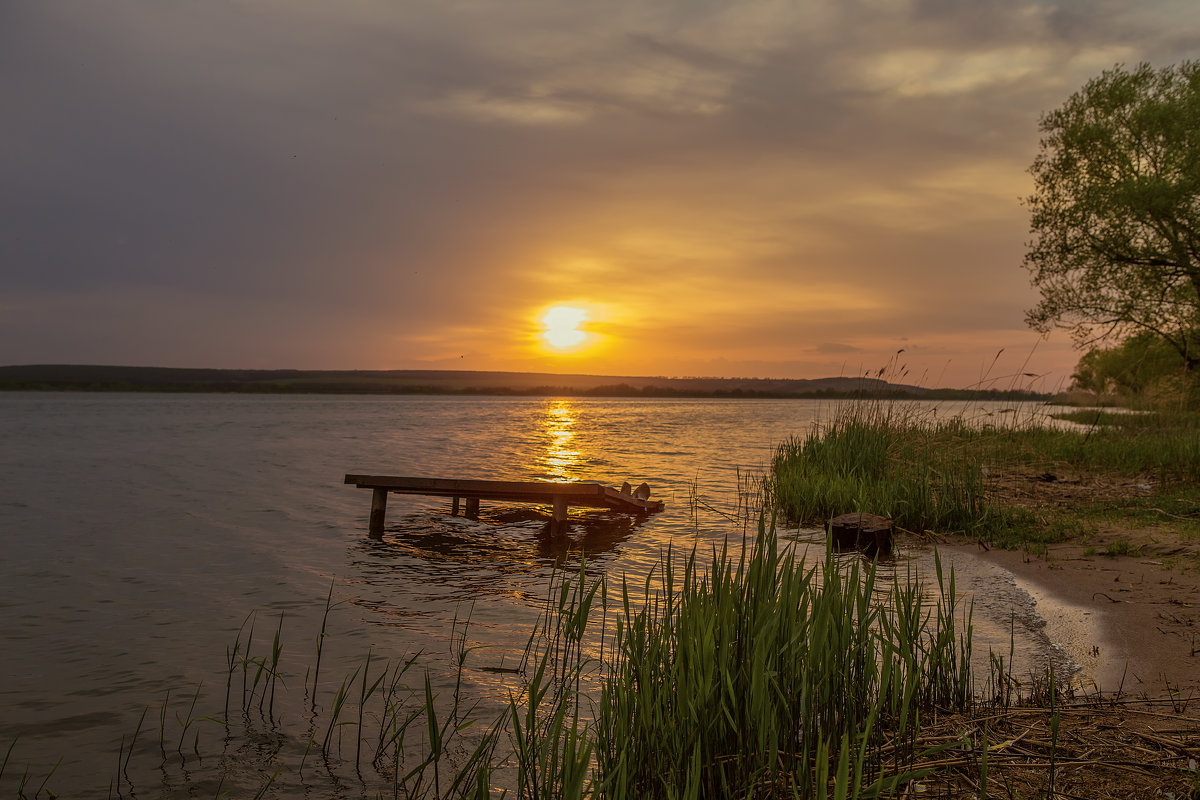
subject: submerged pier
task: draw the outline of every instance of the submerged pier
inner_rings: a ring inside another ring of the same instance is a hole
[[[461,501],[465,500],[465,514],[469,519],[478,517],[480,500],[532,503],[552,506],[550,529],[553,535],[562,534],[570,507],[598,508],[641,514],[661,512],[666,505],[660,500],[649,500],[649,488],[645,483],[634,490],[612,488],[596,482],[559,483],[551,482],[479,480],[347,474],[343,483],[373,490],[368,531],[371,538],[382,538],[389,493],[447,497],[452,498],[451,513],[458,514]]]

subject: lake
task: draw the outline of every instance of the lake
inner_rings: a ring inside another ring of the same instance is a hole
[[[71,797],[137,796],[180,797],[252,790],[281,765],[271,796],[376,797],[385,778],[336,763],[293,776],[313,733],[305,698],[330,593],[319,692],[330,694],[370,651],[375,659],[416,659],[437,692],[452,693],[457,683],[486,710],[496,708],[517,684],[513,668],[543,608],[558,566],[577,570],[585,557],[588,576],[645,581],[666,549],[702,552],[757,528],[753,486],[780,441],[834,415],[834,403],[814,400],[689,400],[34,393],[0,393],[0,664],[0,754],[14,742],[0,796],[12,796],[28,768],[30,794],[53,769],[47,788]],[[342,483],[344,473],[649,484],[667,511],[645,519],[601,512],[574,513],[566,539],[548,542],[538,535],[545,518],[530,508],[485,503],[479,521],[450,516],[448,499],[391,496],[383,541],[365,536],[371,493]],[[1007,652],[1015,641],[1018,670],[1065,657],[1046,634],[1033,601],[1007,574],[969,558],[955,562],[961,594],[975,598],[976,660],[985,667],[988,646]],[[246,640],[252,624],[259,654],[280,629],[279,711],[269,721],[246,719],[238,737],[213,720],[225,705],[229,653]],[[1039,413],[1032,405],[927,403],[920,412],[992,422]],[[929,573],[931,552],[918,545],[903,548],[889,569]],[[820,530],[782,530],[819,562],[824,540]],[[455,641],[472,647],[461,675],[456,668]],[[133,756],[117,776],[123,746],[136,739]]]

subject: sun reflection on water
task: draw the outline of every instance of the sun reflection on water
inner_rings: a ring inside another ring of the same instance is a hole
[[[538,454],[534,469],[550,480],[564,482],[578,480],[580,467],[583,461],[581,453],[576,449],[578,445],[574,428],[578,421],[578,413],[576,407],[568,400],[550,400],[544,407],[540,423],[541,431],[540,439],[544,442],[544,451]]]

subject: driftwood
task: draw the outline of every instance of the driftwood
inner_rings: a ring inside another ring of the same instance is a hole
[[[858,512],[833,517],[828,523],[827,531],[831,536],[835,550],[860,550],[871,556],[888,556],[893,552],[894,524],[890,519],[877,515]]]

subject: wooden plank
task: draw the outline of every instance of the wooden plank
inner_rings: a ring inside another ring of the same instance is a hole
[[[547,504],[556,504],[559,498],[568,505],[629,511],[657,512],[664,509],[663,501],[642,499],[595,482],[560,483],[552,482],[475,480],[347,474],[344,483],[387,492],[468,499],[468,513],[473,499],[477,508],[480,499]]]
[[[452,496],[458,491],[461,497],[474,493],[518,494],[535,492],[545,495],[561,494],[587,496],[603,496],[605,488],[602,484],[590,482],[563,483],[555,482],[475,480],[346,474],[345,484],[355,484],[361,488],[385,488],[395,492],[406,492]]]

